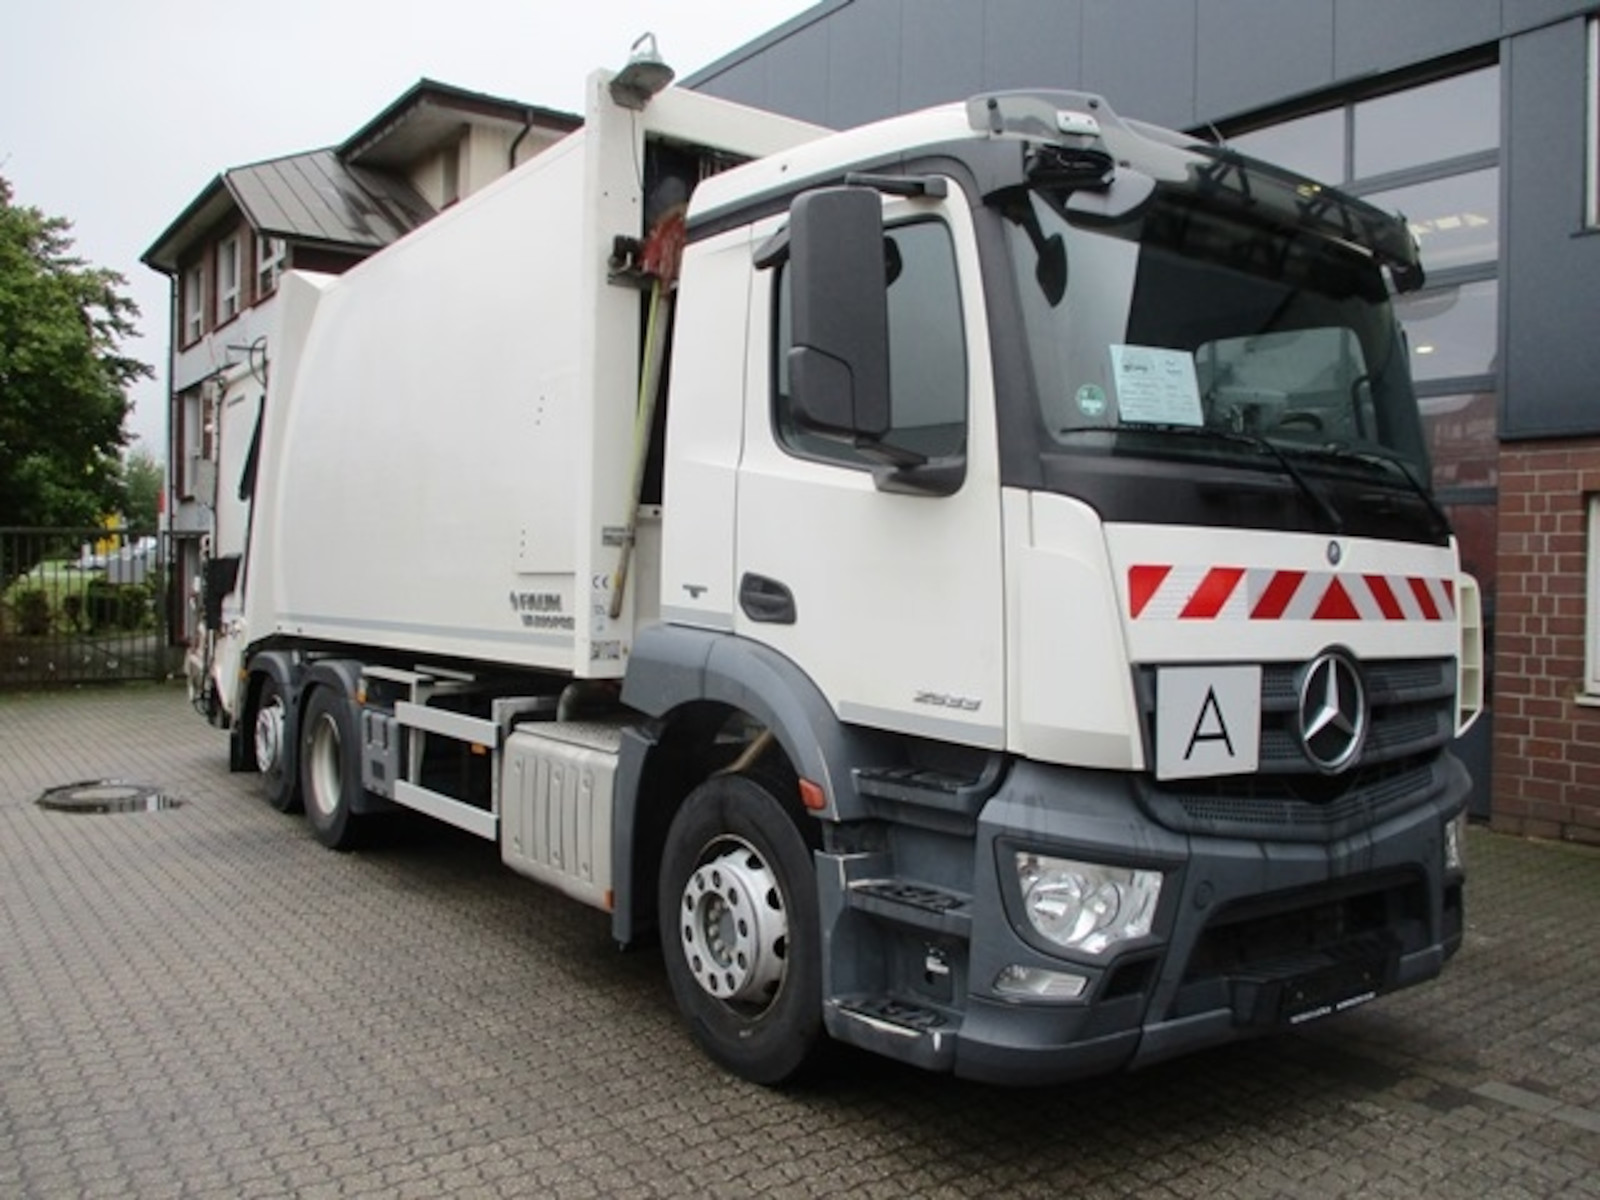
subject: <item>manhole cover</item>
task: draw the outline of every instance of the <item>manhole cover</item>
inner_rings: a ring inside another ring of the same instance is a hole
[[[182,802],[161,792],[153,786],[113,780],[79,782],[50,789],[43,793],[37,802],[40,807],[56,811],[95,814],[156,811],[178,807]]]

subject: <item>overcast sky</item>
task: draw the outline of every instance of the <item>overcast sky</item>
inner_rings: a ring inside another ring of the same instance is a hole
[[[680,79],[811,6],[812,0],[264,0],[6,0],[0,27],[0,172],[13,186],[16,201],[72,220],[79,256],[121,272],[142,312],[142,335],[125,349],[156,367],[157,379],[136,387],[130,428],[156,457],[164,457],[168,283],[137,260],[173,219],[224,168],[340,143],[422,77],[559,110],[580,111],[583,79],[595,66],[621,67],[636,36],[650,30]]]

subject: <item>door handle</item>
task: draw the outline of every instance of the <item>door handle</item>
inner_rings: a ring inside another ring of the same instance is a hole
[[[761,575],[746,573],[740,580],[739,599],[741,610],[753,623],[794,624],[798,618],[794,597],[790,589],[780,582]]]

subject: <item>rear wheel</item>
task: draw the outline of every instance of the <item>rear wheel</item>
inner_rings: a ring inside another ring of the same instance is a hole
[[[314,689],[306,708],[300,735],[301,786],[307,820],[315,837],[329,848],[344,850],[354,848],[363,829],[362,819],[352,811],[352,804],[362,787],[359,746],[354,715],[349,701],[335,689],[325,686]]]
[[[256,767],[261,777],[265,796],[274,809],[284,812],[297,811],[301,805],[292,744],[287,737],[288,713],[281,688],[276,680],[269,676],[263,679],[259,693],[253,732],[253,745]]]
[[[790,1080],[811,1065],[822,1045],[820,922],[811,852],[793,805],[786,806],[770,784],[742,775],[709,779],[688,797],[669,829],[662,864],[659,893],[661,940],[672,990],[696,1040],[710,1057],[746,1080],[769,1085]]]

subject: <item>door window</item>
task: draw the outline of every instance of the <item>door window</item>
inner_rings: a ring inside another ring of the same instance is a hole
[[[954,250],[948,227],[939,221],[920,221],[892,227],[885,233],[892,422],[884,443],[915,452],[931,460],[956,456],[965,450],[967,422],[967,362]],[[795,456],[867,468],[873,464],[846,442],[798,429],[789,401],[788,354],[790,347],[789,274],[784,268],[778,277],[775,343],[774,423],[779,443]]]

